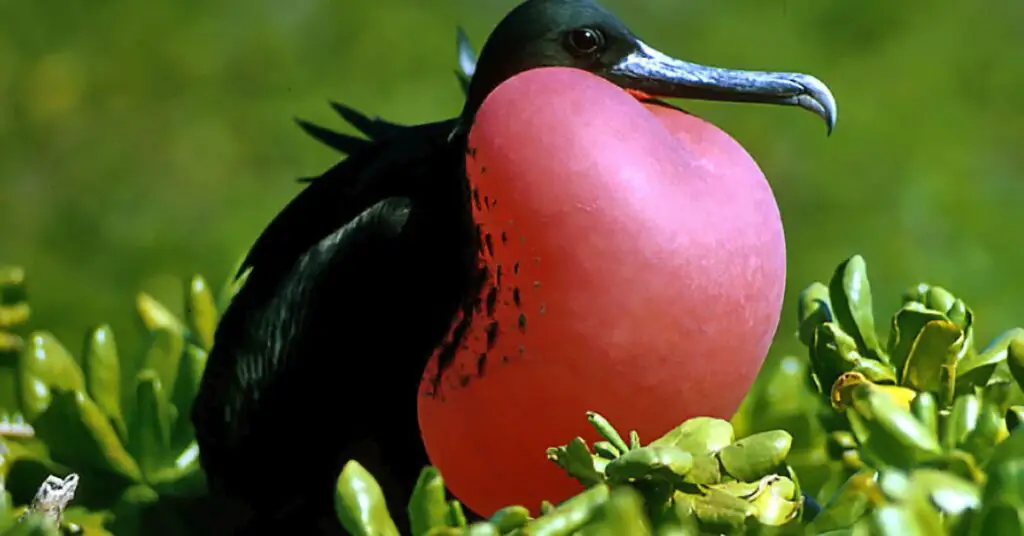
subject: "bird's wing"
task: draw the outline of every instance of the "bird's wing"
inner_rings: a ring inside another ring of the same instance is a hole
[[[406,220],[416,212],[416,182],[436,168],[437,154],[447,155],[446,134],[455,123],[450,121],[408,128],[406,135],[378,142],[344,160],[307,186],[273,220],[254,243],[240,270],[249,273],[220,319],[192,415],[204,465],[212,481],[246,482],[243,467],[285,443],[273,436],[275,427],[299,424],[305,417],[290,415],[291,410],[318,411],[308,407],[324,394],[318,390],[335,388],[338,407],[345,407],[368,387],[345,385],[383,368],[373,355],[388,332],[388,321],[399,322],[403,309],[394,306],[407,296],[411,283],[404,269],[411,262]]]
[[[272,296],[259,303],[257,294],[244,294],[248,281],[222,318],[194,405],[192,417],[208,476],[215,487],[223,479],[233,486],[251,482],[244,471],[253,471],[252,462],[282,443],[289,425],[295,434],[309,433],[310,415],[301,416],[295,412],[320,412],[316,403],[326,382],[310,386],[311,371],[341,349],[326,344],[325,334],[335,333],[343,340],[347,329],[362,330],[361,306],[375,307],[365,302],[368,294],[360,289],[372,271],[402,261],[402,234],[413,205],[408,198],[394,197],[379,201],[307,250],[279,282]],[[348,308],[340,317],[351,325],[325,326],[328,319],[315,317],[329,307]],[[333,396],[343,407],[346,382],[361,380],[358,365],[351,369],[353,377],[334,378],[340,391]],[[322,294],[333,299],[351,297],[351,303],[323,303]],[[267,423],[276,422],[282,437],[276,437]],[[317,336],[305,337],[308,331],[317,331]]]

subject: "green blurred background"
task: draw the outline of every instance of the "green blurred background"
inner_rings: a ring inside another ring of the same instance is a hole
[[[111,321],[123,345],[139,343],[132,299],[141,288],[180,308],[181,280],[198,270],[218,286],[266,223],[301,188],[294,179],[324,171],[340,157],[301,132],[291,121],[297,116],[334,126],[341,125],[326,103],[331,98],[401,123],[425,122],[457,114],[462,97],[455,80],[455,25],[465,26],[476,48],[514,1],[311,0],[265,1],[126,0],[21,2],[0,0],[0,263],[21,263],[29,274],[34,326],[49,328],[76,350],[86,326]],[[795,340],[794,297],[808,282],[828,278],[836,264],[854,252],[867,257],[880,317],[888,318],[903,288],[922,279],[951,288],[979,315],[981,342],[1023,320],[1024,279],[1016,271],[1024,262],[1016,211],[1024,194],[1024,60],[1024,3],[1017,0],[915,2],[800,0],[671,1],[659,0],[606,1],[644,40],[666,52],[690,60],[730,67],[801,71],[819,76],[834,90],[840,109],[837,131],[828,139],[818,119],[794,109],[735,104],[689,103],[685,106],[723,127],[749,149],[773,184],[787,229],[789,256],[788,301],[773,356],[802,351]]]

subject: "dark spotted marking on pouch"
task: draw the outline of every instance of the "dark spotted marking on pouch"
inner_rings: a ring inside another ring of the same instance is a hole
[[[486,247],[488,255],[492,257],[494,256],[494,248],[492,235],[490,233],[486,233],[484,237]]]
[[[477,360],[477,377],[483,377],[485,373],[486,369],[487,361],[487,353],[480,353]]]
[[[495,313],[497,298],[498,288],[493,286],[489,290],[486,299],[486,308],[488,316],[493,317]]]
[[[488,324],[485,331],[486,333],[487,351],[492,350],[496,344],[499,331],[498,329],[499,325],[497,321],[493,321]]]

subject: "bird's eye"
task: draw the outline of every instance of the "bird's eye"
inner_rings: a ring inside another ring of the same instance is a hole
[[[604,45],[604,35],[598,30],[590,28],[579,28],[569,32],[567,36],[567,42],[570,52],[577,54],[592,54],[600,50]]]

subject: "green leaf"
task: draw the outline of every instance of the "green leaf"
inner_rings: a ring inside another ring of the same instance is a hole
[[[709,489],[706,495],[676,495],[682,500],[689,500],[694,513],[706,532],[720,532],[731,533],[745,526],[747,520],[758,514],[755,507],[746,501],[719,490]]]
[[[937,439],[930,431],[910,413],[871,384],[864,383],[852,388],[852,406],[846,413],[853,432],[862,447],[862,453],[870,455],[873,459],[885,466],[891,466],[903,469],[910,469],[925,461],[938,457],[943,452]]]
[[[461,532],[457,532],[462,536],[500,536],[501,533],[492,524],[485,522],[477,522],[467,526]],[[461,529],[452,529],[458,531]]]
[[[160,494],[168,496],[191,497],[199,496],[206,488],[205,476],[199,464],[199,451],[197,443],[193,442],[180,451],[174,459],[162,468],[150,474],[147,478],[149,485]]]
[[[105,527],[111,522],[112,512],[93,512],[78,506],[74,506],[66,509],[63,516],[63,524],[77,527],[80,532],[81,536],[116,536]]]
[[[643,497],[632,487],[619,487],[612,491],[607,501],[595,512],[593,524],[589,528],[588,534],[594,536],[643,536],[652,534],[651,526],[644,507]]]
[[[108,417],[122,442],[127,442],[128,438],[125,420],[121,406],[121,391],[120,360],[114,335],[109,325],[102,325],[89,331],[86,338],[83,362],[83,370],[87,387],[87,393],[95,402],[98,408]]]
[[[981,530],[976,533],[980,535],[997,534],[1021,534],[1024,524],[1024,459],[1019,448],[1015,448],[1016,457],[1000,456],[997,464],[990,464],[989,478],[984,491],[984,504],[981,518]],[[1019,440],[1015,446],[1020,446]]]
[[[862,256],[854,255],[838,266],[829,284],[829,288],[833,313],[840,326],[853,337],[861,354],[886,363],[888,358],[882,350],[877,338],[873,314],[872,296],[865,262]]]
[[[981,526],[977,534],[981,535],[1018,536],[1024,535],[1024,516],[1021,509],[1004,503],[996,503],[989,506],[984,513],[984,517]]]
[[[411,531],[413,536],[419,536],[426,535],[431,529],[448,526],[447,521],[449,510],[447,502],[444,481],[437,469],[433,467],[425,467],[420,473],[418,480],[413,490],[408,509]]]
[[[129,450],[138,462],[147,480],[151,479],[159,471],[168,467],[170,455],[170,410],[164,394],[161,380],[154,370],[145,369],[137,375],[136,392],[136,404],[137,408],[130,432]]]
[[[902,372],[900,384],[921,391],[940,392],[940,403],[947,404],[952,401],[957,363],[963,350],[963,334],[958,327],[947,319],[927,321],[910,346]]]
[[[75,469],[89,467],[107,471],[133,482],[142,481],[142,474],[135,461],[124,448],[109,420],[93,401],[80,391],[67,391],[55,388],[52,392],[52,402],[34,424],[38,437],[46,443],[53,458]]]
[[[453,500],[448,503],[449,508],[448,515],[448,524],[453,528],[467,527],[468,522],[461,504],[458,500]]]
[[[948,472],[925,468],[916,470],[912,473],[908,483],[909,491],[911,495],[908,499],[916,497],[918,501],[947,515],[959,515],[968,510],[978,508],[981,503],[981,491],[975,484]]]
[[[350,460],[345,466],[337,480],[334,501],[336,514],[346,531],[353,536],[400,536],[397,528],[390,515],[380,486],[370,473],[355,460]]]
[[[679,449],[692,455],[692,464],[684,479],[692,484],[705,485],[721,482],[721,470],[719,462],[715,454],[732,443],[735,437],[734,428],[729,421],[708,417],[696,417],[688,420],[661,437],[651,442],[648,446],[656,448],[669,447]]]
[[[0,485],[15,465],[25,462],[38,465],[49,474],[65,474],[71,472],[70,469],[56,462],[51,458],[50,451],[46,444],[37,438],[25,439],[5,439],[0,436]]]
[[[60,536],[60,532],[56,524],[41,514],[36,512],[31,512],[24,517],[6,532],[5,531],[4,536]]]
[[[14,334],[0,330],[0,411],[13,412],[20,412],[22,403],[20,389],[21,380],[18,365],[21,355],[24,350],[24,342],[22,338]]]
[[[137,312],[145,327],[148,331],[167,330],[183,335],[185,330],[184,326],[180,319],[175,315],[160,302],[151,296],[145,293],[138,293],[136,301],[136,306]]]
[[[963,301],[957,298],[946,312],[946,316],[961,330],[966,332],[968,328],[973,322],[973,314]]]
[[[949,321],[943,313],[931,310],[916,302],[910,302],[893,315],[888,344],[889,352],[891,361],[896,370],[900,371],[904,370],[912,349],[921,332],[928,323],[934,321]]]
[[[871,506],[879,495],[874,479],[874,470],[862,470],[850,476],[830,498],[816,518],[808,526],[807,534],[821,534],[851,527],[868,512]]]
[[[881,536],[929,536],[936,533],[925,532],[926,529],[922,526],[917,517],[909,510],[903,507],[895,505],[884,505],[873,511],[865,520],[864,526],[868,528],[869,534]]]
[[[764,525],[776,527],[785,525],[796,519],[800,512],[802,499],[796,491],[796,484],[788,478],[776,475],[767,475],[759,481],[757,491],[748,500],[756,510],[755,516]]]
[[[925,305],[929,308],[937,311],[948,312],[954,307],[957,300],[949,291],[939,286],[930,286],[925,296]]]
[[[939,430],[939,416],[938,407],[934,395],[926,390],[917,394],[911,403],[911,411],[921,424],[934,436],[938,438]]]
[[[548,459],[554,462],[584,486],[591,486],[604,481],[604,477],[598,469],[593,455],[582,438],[576,437],[565,446],[549,448],[547,452]]]
[[[981,403],[977,396],[969,394],[959,396],[955,399],[944,427],[943,442],[944,448],[951,449],[961,444],[967,436],[975,427],[980,413]]]
[[[929,289],[930,285],[926,283],[919,283],[905,290],[902,296],[902,301],[904,305],[913,302],[915,302],[923,306],[927,300],[926,296]]]
[[[656,480],[665,482],[674,486],[680,486],[685,482],[685,478],[693,465],[693,456],[689,453],[677,448],[666,446],[650,446],[631,450],[618,458],[608,463],[605,469],[605,474],[611,479],[621,482],[626,482],[634,479],[641,480]]]
[[[821,388],[828,390],[841,375],[850,372],[856,372],[862,374],[874,383],[896,384],[895,372],[885,363],[863,356],[858,352],[856,340],[834,323],[825,323],[819,325],[814,333],[811,351],[811,360],[813,369]]]
[[[730,421],[708,417],[696,417],[686,421],[663,436],[651,442],[648,447],[673,447],[694,455],[716,452],[731,444],[734,440],[734,430]]]
[[[1007,361],[1010,371],[1018,385],[1024,388],[1024,335],[1020,335],[1012,339],[1008,345],[1007,350]]]
[[[817,325],[827,322],[834,322],[828,287],[820,282],[814,282],[800,293],[798,300],[798,323],[799,329],[798,333],[800,341],[806,346],[811,346],[813,333]]]
[[[676,500],[670,508],[665,509],[657,519],[655,524],[656,534],[659,536],[702,536],[701,529],[699,522],[694,513],[691,500]]]
[[[216,300],[206,280],[201,275],[195,274],[191,280],[188,289],[188,294],[186,298],[186,315],[189,326],[202,349],[209,352],[213,345],[214,336],[219,316]]]
[[[222,288],[218,295],[218,308],[221,312],[226,309],[232,300],[234,296],[244,285],[249,275],[252,271],[251,267],[240,273],[236,279],[233,274],[237,273],[237,269],[233,271],[231,277]],[[241,259],[238,266],[241,267]]]
[[[494,513],[488,521],[496,527],[502,535],[522,527],[532,519],[529,510],[522,506],[516,505],[514,506],[508,506],[501,509]]]
[[[22,353],[20,366],[21,378],[22,409],[30,422],[34,421],[49,405],[51,399],[50,390],[57,389],[76,391],[85,391],[85,382],[82,370],[68,351],[51,333],[44,331],[36,331],[29,338],[29,343]]]
[[[31,312],[25,281],[25,272],[22,267],[12,266],[0,266],[0,329],[13,328],[23,325],[29,320]]]
[[[602,416],[588,410],[587,415],[588,420],[594,428],[598,431],[599,435],[611,444],[620,454],[628,451],[629,447],[610,423]]]
[[[739,440],[721,450],[718,454],[718,458],[721,462],[722,466],[729,475],[741,481],[750,482],[759,480],[783,463],[792,445],[792,436],[787,432],[780,430],[774,430],[753,435]]]
[[[181,361],[185,348],[185,342],[182,332],[170,329],[165,326],[157,326],[152,329],[148,348],[143,361],[143,370],[152,370],[160,380],[163,396],[169,397],[177,382],[177,378],[181,365]]]
[[[1020,459],[1024,459],[1024,428],[1019,428],[1013,432],[1003,441],[998,445],[988,461],[987,467],[991,470],[1004,464],[1012,463]]]
[[[977,461],[985,463],[994,450],[996,445],[1008,435],[1002,412],[995,404],[988,402],[982,402],[979,409],[979,413],[974,427],[966,436],[958,447],[972,454]]]
[[[1010,344],[1016,339],[1024,338],[1024,328],[1014,328],[1003,333],[989,343],[987,347],[980,352],[965,357],[958,366],[957,375],[957,382],[958,392],[970,392],[971,389],[985,385],[992,376],[997,366],[1006,360]]]
[[[160,496],[156,491],[148,486],[139,484],[128,487],[120,495],[113,507],[114,519],[111,531],[118,535],[145,534],[146,532],[143,520],[144,513],[160,501]]]
[[[589,522],[597,510],[608,500],[610,493],[609,486],[602,484],[598,484],[567,500],[543,516],[529,522],[520,529],[519,536],[569,536]]]
[[[171,449],[177,451],[195,440],[195,432],[190,416],[193,402],[198,391],[208,356],[204,350],[192,344],[187,344],[181,359],[179,371],[171,396],[171,402],[177,413],[177,417],[173,427],[171,442]]]
[[[1015,431],[1024,421],[1024,407],[1020,406],[1011,406],[1006,413],[1006,423],[1009,433]]]
[[[597,441],[592,446],[596,455],[601,458],[608,460],[614,460],[623,453],[607,441]]]

